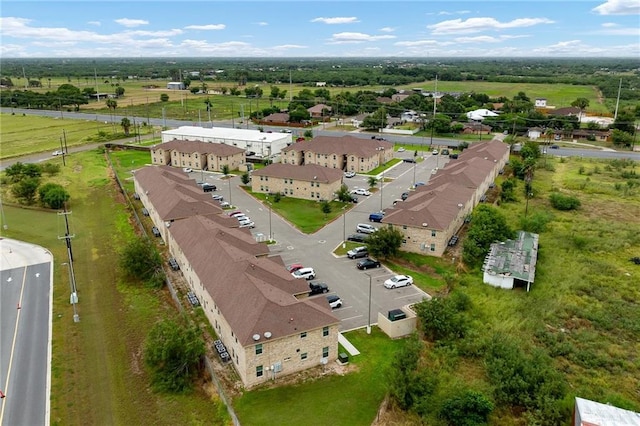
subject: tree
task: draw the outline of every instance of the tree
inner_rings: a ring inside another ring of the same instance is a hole
[[[125,91],[125,89],[123,87],[119,86],[115,88],[115,93],[116,97],[120,97],[124,95]]]
[[[353,199],[351,193],[350,195],[349,187],[345,184],[343,183],[340,188],[336,193],[336,195],[339,201],[344,202],[351,202]]]
[[[249,173],[243,173],[241,176],[241,181],[244,185],[248,185],[248,182],[249,184],[251,178],[250,177]]]
[[[80,89],[70,84],[62,84],[58,89],[55,94],[58,99],[58,103],[60,107],[67,105],[74,105],[76,111],[79,110],[80,104],[87,104],[88,102],[87,98],[83,95]]]
[[[367,240],[367,245],[370,253],[376,257],[381,257],[385,259],[396,256],[402,243],[404,236],[400,231],[393,227],[384,226],[386,227],[380,227],[377,232],[371,234]]]
[[[289,116],[289,120],[290,122],[299,123],[303,121],[309,120],[311,117],[309,112],[307,109],[300,105],[300,106],[296,107],[296,109],[290,112]]]
[[[512,178],[503,181],[501,185],[501,189],[500,198],[502,202],[511,202],[516,200],[514,188],[515,188],[516,183]]]
[[[571,106],[576,107],[580,109],[580,118],[584,112],[589,105],[589,100],[583,97],[581,97],[574,100],[571,104]]]
[[[160,391],[178,393],[190,389],[200,367],[201,360],[205,353],[205,346],[201,332],[197,326],[189,324],[185,318],[178,322],[172,319],[166,319],[155,324],[146,339],[144,351],[144,361],[151,371],[152,381],[155,388]]]
[[[627,132],[617,129],[613,129],[611,132],[611,139],[613,144],[617,146],[631,146],[633,142],[633,136]]]
[[[321,209],[325,216],[325,220],[326,219],[328,214],[332,211],[330,203],[327,201],[323,201],[321,204]]]
[[[120,254],[119,264],[126,274],[131,278],[147,282],[151,286],[160,286],[161,282],[159,282],[162,277],[161,262],[160,254],[154,244],[148,238],[135,238],[125,245]]]
[[[14,196],[25,203],[29,205],[33,204],[37,191],[40,181],[39,177],[28,177],[21,180],[12,186],[12,192]]]
[[[483,260],[492,242],[507,240],[514,237],[514,233],[507,224],[506,219],[498,210],[485,204],[480,204],[475,210],[473,214],[467,237],[463,246],[463,255],[464,261],[471,265],[475,265]]]
[[[378,181],[378,179],[374,176],[370,176],[367,180],[369,187],[369,188],[373,188],[377,185]]]
[[[196,94],[199,92],[200,92],[200,88],[196,86],[190,88],[190,92],[195,95]]]
[[[107,99],[106,102],[105,101],[107,107],[111,113],[112,117],[112,123],[113,121],[113,115],[115,112],[116,107],[117,109],[117,101],[116,101],[113,99]]]
[[[387,111],[383,106],[376,110],[376,111],[364,118],[362,125],[365,129],[377,129],[386,128],[387,124]]]
[[[422,379],[417,372],[422,348],[422,343],[415,334],[408,339],[403,347],[395,353],[392,359],[391,364],[386,374],[386,380],[388,392],[391,399],[403,410],[410,410],[422,395],[430,393],[436,386],[436,381],[419,380]],[[425,387],[425,383],[432,386]],[[422,392],[417,392],[417,390],[422,390]]]
[[[162,93],[160,96],[160,100],[161,102],[165,102],[169,101],[169,95],[165,93]]]
[[[537,142],[533,141],[526,141],[523,146],[520,153],[522,158],[525,159],[532,158],[537,160],[541,155],[540,148]]]
[[[40,187],[38,191],[40,200],[42,203],[52,209],[59,209],[63,208],[65,203],[69,200],[70,197],[68,193],[61,185],[53,183],[46,183]]]
[[[414,306],[420,322],[421,331],[426,339],[433,342],[463,338],[466,333],[467,327],[466,319],[462,313],[462,309],[457,305],[455,299],[450,297],[446,298],[438,298],[440,297],[429,300],[425,300]]]
[[[121,125],[124,131],[126,136],[129,136],[129,131],[131,126],[131,122],[127,117],[123,117],[121,121]]]
[[[230,172],[230,168],[228,164],[224,164],[221,170],[224,176],[226,177],[228,176]]]
[[[444,401],[440,410],[439,414],[449,425],[456,426],[473,426],[486,425],[489,414],[493,411],[494,405],[483,393],[471,390],[467,390]]]

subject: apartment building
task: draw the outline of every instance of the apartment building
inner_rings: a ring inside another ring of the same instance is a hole
[[[343,172],[338,169],[325,167],[313,164],[301,166],[281,163],[274,163],[252,173],[252,191],[263,193],[279,193],[286,196],[312,200],[331,200],[335,198],[335,194],[341,187],[343,180]]]
[[[156,145],[151,148],[151,156],[152,164],[157,165],[169,165],[173,167],[188,168],[220,172],[226,164],[230,170],[239,169],[245,162],[245,150],[231,145],[223,144],[214,144],[200,141],[178,140],[171,141]]]

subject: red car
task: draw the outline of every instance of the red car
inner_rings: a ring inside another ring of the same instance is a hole
[[[286,269],[291,273],[303,268],[304,267],[303,265],[298,263],[296,263],[289,265]]]

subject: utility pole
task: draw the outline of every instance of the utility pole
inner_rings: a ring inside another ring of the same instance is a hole
[[[62,155],[63,162],[63,166],[66,166],[65,157],[65,150],[64,152],[62,137],[60,137],[60,144]]]
[[[68,264],[69,268],[70,280],[70,288],[71,292],[70,297],[70,302],[73,306],[74,312],[73,318],[75,322],[79,322],[79,316],[77,313],[75,305],[78,303],[77,287],[76,286],[75,275],[73,267],[73,255],[71,241],[75,236],[70,233],[68,216],[72,213],[66,210],[66,204],[63,212],[59,212],[58,214],[64,216],[65,220],[65,236],[59,236],[58,239],[65,239],[69,261]]]

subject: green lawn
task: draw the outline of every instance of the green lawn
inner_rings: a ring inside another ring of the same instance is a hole
[[[347,333],[346,337],[362,354],[350,358],[350,367],[353,371],[345,375],[330,375],[295,385],[288,385],[275,388],[260,389],[245,393],[233,402],[243,425],[294,425],[323,426],[329,424],[337,426],[371,425],[376,416],[377,410],[386,392],[384,373],[396,351],[404,344],[402,340],[390,340],[377,327],[373,327],[370,336],[363,330]]]

